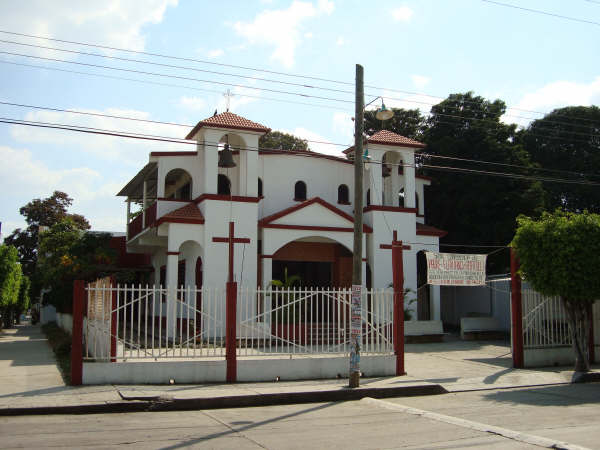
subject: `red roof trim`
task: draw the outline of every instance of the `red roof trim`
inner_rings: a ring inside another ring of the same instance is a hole
[[[203,194],[192,201],[197,204],[198,204],[206,200],[231,201],[235,202],[256,203],[260,202],[260,197],[235,196],[214,194]]]
[[[378,205],[369,205],[363,209],[363,212],[376,211],[400,212],[403,213],[416,213],[418,212],[417,208],[406,208],[390,206]]]
[[[263,125],[227,111],[198,122],[194,128],[190,131],[186,137],[186,139],[191,139],[197,132],[200,128],[204,127],[224,129],[234,129],[252,131],[266,133],[271,131],[271,129]]]
[[[262,228],[284,229],[305,230],[323,231],[338,232],[351,232],[355,231],[353,227],[333,227],[319,226],[297,225],[268,224],[258,225]],[[372,232],[367,225],[363,225],[363,233],[370,233]]]
[[[171,223],[194,224],[204,224],[205,220],[201,212],[198,208],[197,205],[192,202],[188,202],[188,204],[182,207],[170,212],[157,220],[156,225],[157,227],[163,223]]]
[[[417,223],[416,226],[416,235],[442,237],[446,236],[448,233],[447,231],[441,230],[434,227]]]
[[[259,220],[259,226],[265,227],[275,220],[311,205],[317,203],[354,224],[354,218],[350,215],[324,200],[319,197],[314,197],[301,203],[287,208],[283,210]],[[372,229],[366,225],[363,226],[365,232],[371,233]],[[331,227],[322,227],[325,228],[333,228]],[[297,228],[297,226],[293,226],[291,227]]]

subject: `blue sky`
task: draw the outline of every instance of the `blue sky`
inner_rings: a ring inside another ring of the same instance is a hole
[[[382,88],[366,88],[367,100],[383,94],[388,106],[418,107],[427,112],[432,104],[451,93],[471,90],[490,99],[502,98],[512,109],[504,120],[526,125],[527,119],[541,116],[521,110],[546,112],[560,106],[600,104],[600,26],[500,6],[479,0],[360,1],[342,0],[269,1],[115,0],[95,1],[27,0],[1,3],[0,30],[78,41],[207,61],[317,77],[353,83],[356,62],[365,66],[365,84]],[[190,149],[182,145],[145,142],[12,125],[0,124],[0,215],[3,237],[24,224],[17,210],[33,198],[47,197],[56,189],[69,193],[75,200],[72,211],[86,215],[96,230],[124,231],[125,214],[123,202],[114,195],[145,164],[149,151]],[[0,101],[149,119],[191,125],[225,108],[225,85],[124,72],[0,53]],[[234,84],[231,111],[275,129],[294,133],[310,140],[347,144],[352,142],[353,86],[194,62],[167,60],[10,35],[0,33],[1,40],[92,52],[243,75],[303,83],[351,92],[334,92],[187,70],[85,56],[0,42],[0,51],[193,78]],[[0,117],[70,124],[183,138],[189,128],[20,108],[0,104]],[[585,0],[502,0],[510,4],[600,23],[600,4]],[[310,143],[312,150],[338,155],[344,146]],[[268,92],[267,88],[346,100],[342,102]],[[136,82],[50,70],[58,69],[131,78]],[[141,82],[170,83],[179,87]]]

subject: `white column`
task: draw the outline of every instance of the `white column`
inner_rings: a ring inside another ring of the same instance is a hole
[[[126,204],[127,202],[126,215],[126,241],[129,240],[128,225],[130,222],[130,216],[131,206],[131,202],[129,197],[127,197]]]
[[[415,208],[415,178],[414,157],[414,153],[410,152],[411,153],[407,152],[403,154],[403,158],[405,166],[404,169],[404,180],[405,184],[404,188],[405,196],[405,208]]]
[[[147,182],[145,179],[143,183],[142,205],[142,230],[144,227],[146,222],[145,219],[146,209],[147,203]]]
[[[217,193],[218,161],[218,150],[216,142],[220,139],[221,132],[216,132],[213,130],[207,130],[205,136],[206,145],[203,146],[203,172],[202,176],[203,180],[203,193],[213,194]]]
[[[395,207],[399,207],[399,192],[401,187],[400,176],[398,173],[400,167],[397,165],[392,166],[391,182],[391,186],[392,196],[390,200],[390,205]],[[398,158],[394,158],[394,164],[403,164],[402,159]]]
[[[176,334],[176,305],[178,266],[179,252],[170,252],[167,256],[166,278],[167,290],[167,336],[172,339]]]
[[[268,288],[272,279],[272,258],[261,258],[262,270],[262,277],[261,284],[264,289]]]

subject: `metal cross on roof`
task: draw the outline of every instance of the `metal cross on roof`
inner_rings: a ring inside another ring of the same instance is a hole
[[[234,95],[229,88],[228,90],[227,88],[227,92],[222,95],[226,98],[226,111],[229,111],[230,107],[230,101],[231,99]]]

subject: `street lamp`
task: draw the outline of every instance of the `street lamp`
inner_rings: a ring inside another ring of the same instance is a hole
[[[354,210],[354,234],[351,313],[350,365],[349,370],[349,388],[355,388],[359,386],[360,368],[360,352],[362,321],[361,307],[362,291],[362,261],[363,195],[363,150],[364,112],[365,108],[378,99],[381,98],[382,102],[375,115],[378,120],[389,120],[393,115],[393,111],[386,108],[381,97],[377,97],[364,106],[364,94],[363,67],[357,63],[356,68],[355,113],[354,179],[355,183]]]

